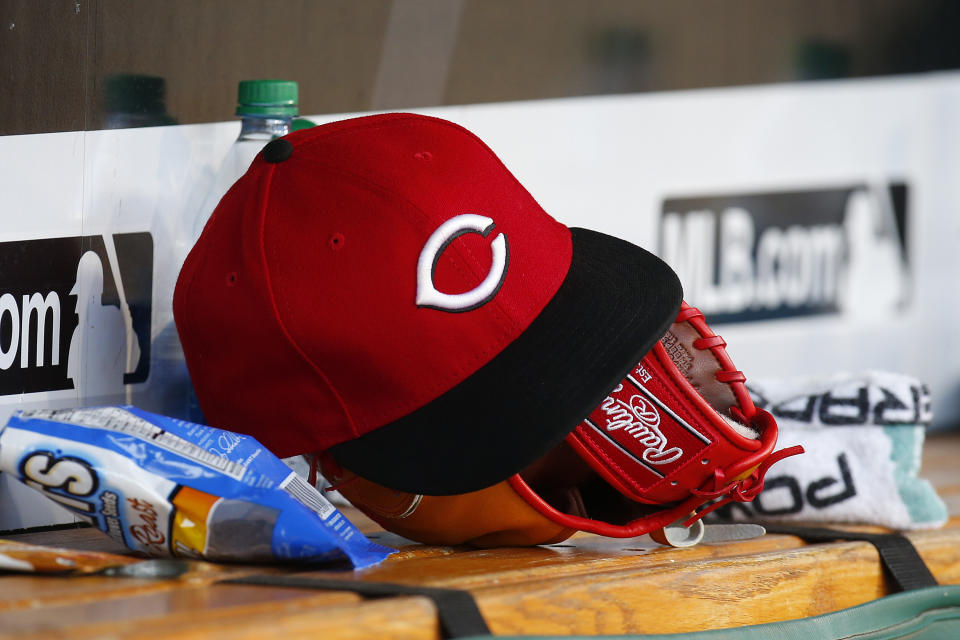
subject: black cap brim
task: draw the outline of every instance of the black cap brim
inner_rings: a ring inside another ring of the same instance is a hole
[[[675,273],[655,255],[623,240],[585,229],[571,229],[573,252],[569,271],[558,291],[528,328],[495,358],[451,390],[403,418],[353,440],[333,446],[329,451],[340,464],[362,477],[396,490],[429,495],[453,495],[478,490],[505,480],[538,459],[574,429],[630,371],[666,332],[682,304],[682,287]]]

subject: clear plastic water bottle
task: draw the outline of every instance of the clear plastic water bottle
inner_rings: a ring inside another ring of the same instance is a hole
[[[203,424],[204,420],[190,381],[177,331],[172,318],[171,304],[177,276],[181,266],[222,197],[246,171],[257,154],[267,142],[290,132],[292,120],[298,115],[298,86],[296,82],[285,80],[250,80],[239,82],[236,113],[241,119],[240,133],[223,159],[210,185],[200,208],[178,220],[173,233],[174,253],[158,284],[158,294],[164,299],[161,314],[167,321],[161,320],[162,330],[153,338],[149,391],[139,404],[145,409]]]
[[[247,80],[239,83],[236,115],[241,116],[241,132],[225,157],[201,208],[191,226],[190,247],[199,237],[210,216],[222,197],[229,189],[246,171],[257,154],[268,141],[290,133],[293,120],[298,114],[298,86],[295,81],[281,80]]]

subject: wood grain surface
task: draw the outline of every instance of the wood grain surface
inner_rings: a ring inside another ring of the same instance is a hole
[[[471,591],[494,634],[583,634],[666,633],[730,627],[815,615],[867,602],[892,592],[874,548],[866,542],[845,542],[809,545],[790,535],[770,535],[734,543],[703,544],[687,549],[662,548],[645,537],[620,541],[581,533],[563,544],[540,547],[481,550],[417,545],[383,532],[352,509],[346,515],[382,543],[401,550],[379,566],[362,571],[335,570],[301,571],[296,575],[464,589]],[[363,601],[357,594],[218,583],[224,579],[255,574],[293,572],[279,567],[225,565],[197,562],[179,579],[160,580],[102,577],[45,577],[0,572],[0,638],[265,638],[362,638],[431,639],[441,637],[433,603],[422,596]],[[931,436],[925,449],[923,477],[930,480],[947,503],[953,517],[945,528],[908,534],[940,583],[960,583],[960,433]],[[117,553],[124,550],[94,529],[25,533],[8,537],[21,542]]]

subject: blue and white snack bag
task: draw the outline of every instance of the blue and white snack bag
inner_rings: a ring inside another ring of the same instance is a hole
[[[320,493],[252,437],[145,412],[127,405],[96,408],[22,411],[13,415],[0,433],[0,469],[61,504],[130,549],[154,556],[172,556],[217,561],[250,562],[292,561],[314,563],[347,557],[356,569],[370,566],[384,559],[394,551],[371,542]]]

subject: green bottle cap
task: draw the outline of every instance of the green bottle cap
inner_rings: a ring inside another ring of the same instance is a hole
[[[268,79],[266,80],[249,80],[241,81],[238,86],[238,105],[236,111],[236,115],[274,116],[289,117],[298,115],[298,82],[285,80]]]

